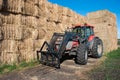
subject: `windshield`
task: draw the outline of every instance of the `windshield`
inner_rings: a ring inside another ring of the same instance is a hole
[[[86,37],[84,36],[88,37],[92,34],[94,34],[92,29],[89,27],[79,27],[77,28],[73,28],[72,32],[77,33],[81,35],[81,37]]]
[[[81,27],[82,28],[74,28],[72,32],[76,33],[81,34],[82,37],[85,37],[85,28]]]

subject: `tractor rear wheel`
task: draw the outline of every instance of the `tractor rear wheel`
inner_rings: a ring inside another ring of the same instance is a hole
[[[92,53],[92,57],[97,58],[98,58],[102,57],[103,51],[103,44],[101,39],[95,39],[93,44]]]
[[[88,52],[85,44],[80,44],[80,45],[77,50],[76,59],[75,57],[75,62],[78,64],[84,65],[87,64],[88,58]]]

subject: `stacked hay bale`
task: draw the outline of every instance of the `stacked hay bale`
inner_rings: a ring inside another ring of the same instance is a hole
[[[26,61],[30,61],[31,60],[36,59],[36,52],[41,46],[44,40],[45,40],[49,41],[52,36],[54,32],[62,32],[64,31],[66,27],[73,26],[71,25],[79,22],[83,23],[85,21],[81,21],[82,16],[80,16],[71,10],[70,9],[59,6],[56,4],[52,4],[48,2],[46,1],[48,0],[0,0],[0,27],[1,25],[0,32],[0,62],[3,63],[18,63],[24,60]]]
[[[35,58],[35,52],[33,47],[34,45],[34,40],[37,39],[37,34],[38,30],[37,30],[38,8],[38,0],[0,0],[0,32],[0,62],[3,63],[17,63],[23,60],[28,61]]]
[[[107,11],[103,12],[92,13],[88,14],[87,18],[78,14],[71,10],[65,7],[59,6],[56,4],[52,4],[46,0],[0,0],[0,63],[10,63],[8,64],[14,63],[18,63],[22,61],[29,61],[35,59],[36,59],[36,51],[40,49],[41,46],[45,40],[49,41],[51,38],[54,32],[64,32],[67,27],[71,27],[72,25],[80,23],[82,24],[86,22],[88,17],[88,22],[91,23],[96,26],[95,29],[96,33],[97,32],[99,33],[97,35],[101,37],[103,39],[105,47],[105,50],[109,51],[115,49],[116,49],[116,37],[117,39],[115,18],[111,13]],[[113,36],[111,32],[113,29],[114,33],[113,31]],[[107,38],[106,39],[106,34],[109,37]],[[108,41],[109,39],[110,43]],[[99,16],[97,15],[100,14]],[[112,40],[110,39],[113,38]],[[106,15],[107,13],[107,17]],[[104,17],[105,15],[105,19]]]
[[[22,38],[22,29],[20,25],[20,23],[21,19],[20,21],[21,15],[16,13],[20,13],[21,12],[20,8],[24,5],[22,5],[22,1],[18,0],[12,1],[14,0],[0,0],[0,25],[1,26],[0,30],[1,34],[0,32],[1,37],[0,46],[1,46],[0,49],[1,47],[0,54],[0,62],[5,63],[9,63],[18,62],[18,58],[19,54],[17,54],[18,52],[18,44],[19,40],[23,39]],[[13,4],[14,2],[14,6]]]
[[[45,40],[49,41],[52,36],[54,32],[64,32],[67,27],[71,27],[73,24],[82,23],[80,24],[85,23],[85,18],[82,16],[81,16],[73,11],[65,7],[59,6],[56,4],[54,4],[48,2],[42,3],[41,6],[44,6],[39,8],[39,13],[42,20],[40,20],[40,22],[42,21],[42,23],[39,23],[39,25],[43,26],[46,31],[47,31],[46,35]]]
[[[103,11],[91,12],[93,13],[88,13],[87,16],[88,23],[90,23],[95,26],[95,32],[96,36],[98,36],[103,40],[104,46],[104,51],[107,52],[111,51],[115,49],[117,49],[117,31],[116,20],[116,16],[108,11],[106,10],[101,10]]]

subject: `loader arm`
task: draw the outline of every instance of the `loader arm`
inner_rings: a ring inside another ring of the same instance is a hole
[[[62,58],[62,54],[63,56],[65,49],[66,51],[66,46],[67,44],[71,39],[74,34],[70,32],[65,32],[65,34],[64,35],[60,33],[54,33],[51,40],[50,39],[50,43],[49,43],[45,41],[42,46],[40,50],[41,51],[37,51],[37,56],[39,61],[44,64],[52,66],[55,66],[56,68],[60,68],[60,59]],[[58,50],[54,49],[56,48],[56,42],[59,37],[62,37],[61,45],[60,43],[59,46]],[[46,47],[47,47],[45,52],[43,49],[46,45]],[[41,57],[39,57],[39,53],[41,53]]]

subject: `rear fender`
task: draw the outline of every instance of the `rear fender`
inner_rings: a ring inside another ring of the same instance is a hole
[[[97,38],[93,35],[91,35],[88,39],[88,44],[87,44],[89,49],[92,49],[94,41],[95,38]]]
[[[99,39],[99,37],[94,37],[92,40],[88,41],[89,47],[89,49],[92,49],[95,39]]]

